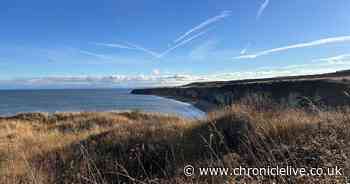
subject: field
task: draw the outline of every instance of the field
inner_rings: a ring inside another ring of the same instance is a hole
[[[157,114],[145,114],[141,112],[117,113],[62,113],[50,115],[42,113],[36,114],[24,114],[9,118],[1,118],[0,123],[0,183],[8,184],[25,183],[41,184],[60,183],[216,183],[270,183],[274,181],[278,183],[345,183],[349,168],[350,144],[350,111],[347,107],[336,109],[302,108],[289,107],[274,103],[268,99],[255,97],[235,103],[223,109],[210,113],[206,120],[191,120]],[[197,171],[193,177],[184,176],[183,166],[191,164],[197,169],[201,167],[214,167],[235,168],[239,167],[254,168],[270,167],[321,168],[342,168],[342,176],[237,176],[233,175],[225,176],[200,176]]]

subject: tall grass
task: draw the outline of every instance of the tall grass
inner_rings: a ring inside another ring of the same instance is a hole
[[[0,183],[33,183],[37,184],[56,183],[265,183],[270,183],[274,181],[278,183],[343,183],[345,178],[329,176],[319,177],[276,177],[204,176],[185,177],[183,173],[183,166],[190,164],[196,167],[259,167],[276,166],[283,167],[287,166],[308,168],[315,167],[342,167],[347,174],[349,168],[350,144],[350,117],[348,108],[311,111],[304,108],[296,108],[274,103],[265,97],[250,97],[242,101],[209,114],[207,119],[197,121],[167,116],[137,112],[125,113],[65,113],[50,115],[45,114],[25,115],[0,120]]]

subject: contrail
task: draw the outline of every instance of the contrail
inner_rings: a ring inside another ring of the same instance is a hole
[[[153,56],[154,57],[159,57],[159,54],[155,52],[138,45],[131,43],[126,43],[127,45],[118,44],[110,43],[92,43],[98,46],[102,46],[106,47],[117,48],[133,50],[141,51],[147,54],[149,54]]]
[[[135,50],[138,48],[130,47],[125,45],[112,43],[93,43],[94,45],[108,47],[117,48],[126,49]]]
[[[256,19],[258,20],[260,18],[264,11],[267,7],[269,4],[270,0],[265,0],[265,1],[260,7],[257,14]]]
[[[150,50],[138,45],[130,43],[126,43],[129,45],[140,51],[144,52],[154,57],[159,58],[160,58],[160,54]]]
[[[80,53],[86,55],[95,57],[101,59],[111,59],[106,56],[101,54],[97,54],[92,52],[83,50],[79,50]]]
[[[250,43],[248,43],[242,50],[240,53],[242,55],[246,54],[250,46]]]
[[[152,56],[156,58],[162,58],[174,50],[186,44],[203,35],[210,31],[212,29],[208,29],[208,30],[203,31],[187,39],[182,41],[174,46],[168,49],[161,53],[158,53],[150,50],[138,45],[130,43],[126,43],[129,45],[140,51],[144,52],[151,55]]]
[[[195,32],[204,28],[227,17],[231,16],[231,11],[223,11],[218,15],[214,17],[208,19],[197,26],[196,26],[185,33],[175,40],[174,42],[177,43],[184,39],[194,32]]]
[[[222,11],[220,14],[205,21],[188,31],[184,34],[174,41],[176,45],[168,49],[161,53],[158,53],[149,49],[148,49],[136,44],[126,42],[126,46],[125,44],[104,43],[92,43],[96,45],[108,47],[125,49],[136,50],[141,51],[152,56],[156,58],[161,58],[168,54],[172,51],[190,42],[200,36],[201,36],[209,31],[211,29],[208,29],[200,32],[198,31],[202,30],[208,26],[225,18],[229,16],[231,16],[231,11]],[[191,37],[188,36],[190,36],[197,31],[200,33],[198,33]]]
[[[160,54],[159,58],[163,57],[168,54],[172,51],[186,44],[199,37],[207,33],[210,30],[207,30],[203,31],[187,39],[182,41],[173,47],[168,49],[162,53]]]
[[[252,59],[256,58],[260,56],[268,55],[274,53],[280,52],[292,49],[302,48],[311,47],[322,45],[330,44],[332,43],[336,43],[349,42],[350,40],[350,36],[345,36],[341,37],[334,37],[322,39],[310,42],[303,43],[277,48],[272,49],[259,52],[255,54],[245,55],[234,57],[234,59]]]

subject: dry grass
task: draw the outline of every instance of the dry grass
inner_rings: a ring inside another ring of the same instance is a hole
[[[197,121],[189,120],[173,117],[133,112],[129,113],[64,113],[51,115],[43,114],[20,115],[16,117],[0,120],[0,183],[33,183],[37,184],[56,183],[246,183],[270,182],[285,183],[344,183],[344,178],[328,177],[241,177],[235,176],[217,177],[211,176],[184,177],[183,172],[183,166],[189,164],[199,167],[265,167],[269,166],[318,167],[342,167],[347,174],[349,168],[350,144],[350,113],[346,108],[334,110],[312,110],[283,107],[264,99],[253,100],[249,99],[218,111],[210,113],[207,120]]]

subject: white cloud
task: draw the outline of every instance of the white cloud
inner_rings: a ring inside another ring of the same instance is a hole
[[[174,42],[177,43],[189,36],[193,33],[201,30],[209,26],[210,25],[215,23],[227,17],[231,16],[231,11],[223,11],[218,15],[213,17],[206,20],[200,24],[192,28],[175,40]]]
[[[323,45],[335,43],[349,42],[350,40],[350,36],[345,36],[341,37],[334,37],[322,39],[310,42],[303,43],[286,46],[272,49],[259,52],[254,54],[244,55],[236,57],[233,58],[235,59],[253,59],[262,56],[280,52],[285,51],[292,49],[303,48],[309,47],[313,47]]]
[[[159,69],[155,69],[152,71],[152,75],[159,76],[161,73]]]
[[[216,73],[205,75],[177,74],[163,74],[156,68],[151,75],[139,75],[131,76],[121,75],[99,76],[61,76],[43,77],[27,79],[0,80],[0,88],[76,88],[85,88],[108,87],[126,87],[130,88],[147,87],[176,86],[183,85],[194,82],[219,81],[250,79],[265,78],[283,76],[308,75],[333,72],[350,68],[350,62],[344,64],[342,63],[332,64],[321,62],[323,63],[312,63],[308,64],[292,65],[281,67],[271,67],[259,68],[254,70],[224,73]]]
[[[344,55],[332,56],[334,57],[323,58],[315,60],[313,61],[324,61],[330,64],[345,64],[350,63],[350,54],[342,54]]]
[[[256,19],[258,20],[262,15],[265,9],[266,9],[270,2],[270,0],[265,0],[260,7],[257,14]]]
[[[90,88],[103,87],[145,87],[168,86],[176,86],[185,84],[197,81],[202,81],[206,80],[200,76],[188,75],[180,74],[166,75],[162,75],[142,75],[130,76],[122,75],[100,76],[63,76],[43,77],[27,79],[0,80],[0,88],[6,88],[6,86],[13,86],[29,88],[82,88],[86,87]]]

